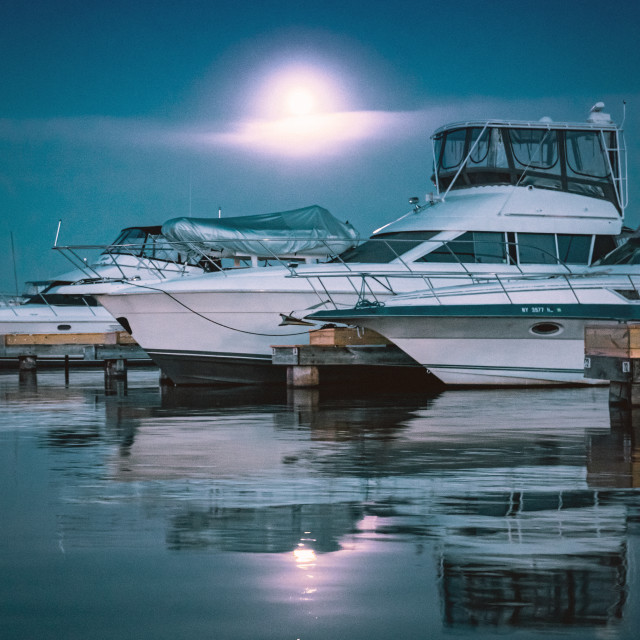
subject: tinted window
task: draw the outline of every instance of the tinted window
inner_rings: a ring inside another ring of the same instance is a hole
[[[418,261],[439,263],[474,262],[473,245],[473,241],[472,232],[466,232],[453,241],[446,242],[421,257]]]
[[[98,306],[97,300],[93,296],[83,295],[85,296],[65,294],[50,294],[42,293],[29,297],[25,302],[25,304],[47,304],[59,306]]]
[[[495,232],[466,232],[454,240],[447,242],[421,257],[418,261],[425,262],[452,263],[458,262],[467,263],[506,263],[504,233]]]
[[[558,234],[557,238],[558,244],[559,260],[567,264],[588,264],[591,246],[592,236],[578,235]]]
[[[616,249],[616,242],[612,236],[596,236],[593,250],[592,263],[612,252]]]
[[[490,147],[490,138],[492,129],[488,128],[483,129],[477,128],[473,128],[471,131],[470,150],[473,149],[470,153],[469,162],[477,165],[486,166],[488,159]]]
[[[505,250],[505,241],[504,234],[500,232],[474,232],[475,261],[478,263],[506,263],[507,261]]]
[[[558,146],[556,132],[542,129],[512,129],[510,132],[513,154],[517,163],[524,167],[528,167],[546,169],[552,168],[558,161]]]
[[[566,136],[567,162],[570,170],[577,174],[592,177],[606,177],[609,173],[608,164],[602,147],[601,134],[597,132],[583,131],[585,132],[573,131],[567,131]]]
[[[597,265],[616,265],[629,264],[631,265],[640,264],[640,238],[630,238],[627,242],[597,261]],[[596,245],[602,245],[605,238],[609,236],[602,236],[596,238]],[[596,250],[594,246],[594,258]]]
[[[109,247],[104,253],[119,253],[133,255],[139,255],[147,235],[145,230],[137,228],[130,229],[125,229],[113,244],[114,246]]]
[[[463,158],[466,136],[466,129],[461,129],[447,133],[442,153],[441,166],[444,169],[452,169],[458,167]]]
[[[517,233],[520,264],[553,264],[557,263],[556,254],[555,235],[551,234],[543,234]]]
[[[401,255],[416,247],[440,232],[433,232],[412,232],[389,234],[385,236],[379,236],[370,239],[361,245],[345,252],[331,262],[366,263],[390,263]]]

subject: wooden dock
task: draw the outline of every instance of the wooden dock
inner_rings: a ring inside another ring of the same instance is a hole
[[[22,370],[36,370],[38,363],[70,366],[76,364],[99,366],[105,362],[105,368],[115,361],[133,361],[141,363],[151,362],[148,356],[127,332],[79,334],[8,334],[0,336],[0,364],[5,367],[18,368]],[[117,365],[121,369],[123,365]]]
[[[379,334],[369,330],[359,330],[352,328],[337,327],[317,330],[310,332],[310,345],[272,345],[272,364],[287,367],[287,385],[294,388],[315,387],[326,384],[341,384],[345,383],[366,386],[378,384],[389,386],[394,384],[403,386],[433,384],[434,378],[420,365],[403,351]]]
[[[640,323],[630,322],[595,322],[585,325],[585,360],[584,365],[585,377],[595,379],[610,381],[609,400],[611,404],[627,404],[631,406],[640,406]]]

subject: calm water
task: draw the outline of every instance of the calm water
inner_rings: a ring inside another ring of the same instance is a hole
[[[44,371],[20,384],[17,372],[0,373],[0,638],[87,638],[356,639],[494,637],[636,638],[640,622],[640,430],[629,414],[609,412],[606,389],[478,391],[363,396],[256,390],[158,389],[156,371],[130,371],[128,386],[105,391],[101,372],[72,371],[68,387],[61,371]]]

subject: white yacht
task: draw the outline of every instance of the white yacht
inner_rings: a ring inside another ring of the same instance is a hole
[[[592,275],[513,279],[457,286],[399,296],[380,305],[367,305],[347,310],[322,311],[312,315],[315,319],[351,324],[376,331],[390,340],[447,385],[482,386],[525,386],[563,384],[605,384],[600,380],[587,379],[584,374],[584,335],[586,322],[640,320],[640,269],[628,274],[599,273],[595,268]],[[626,248],[622,246],[611,255]]]
[[[435,193],[427,195],[424,203],[412,198],[413,210],[374,232],[370,240],[324,264],[303,264],[291,259],[278,266],[221,271],[187,279],[171,279],[151,288],[139,286],[106,293],[97,297],[175,383],[254,383],[284,380],[284,372],[271,364],[271,345],[307,342],[307,331],[300,320],[314,311],[350,308],[363,299],[375,305],[395,295],[495,276],[512,277],[535,273],[554,274],[579,273],[614,248],[622,228],[627,197],[626,158],[622,133],[597,103],[585,123],[553,122],[547,118],[532,122],[491,120],[455,123],[437,130],[432,137]],[[269,240],[264,238],[261,245],[268,251]]]
[[[111,282],[145,281],[156,282],[166,278],[203,273],[204,269],[192,259],[181,259],[176,250],[170,247],[161,234],[161,226],[128,227],[122,230],[114,242],[103,249],[98,258],[89,262],[80,257],[77,250],[82,248],[56,247],[76,267],[46,282],[30,283],[18,304],[7,304],[0,308],[0,335],[15,334],[100,333],[123,331],[122,327],[105,308],[99,306],[95,297],[86,291],[87,286],[100,282],[106,287]],[[88,251],[97,247],[83,247]]]

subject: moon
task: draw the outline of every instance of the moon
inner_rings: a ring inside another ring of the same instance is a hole
[[[294,116],[303,116],[308,115],[314,112],[317,102],[313,92],[308,89],[300,86],[289,91],[286,97],[286,106],[289,113]]]

